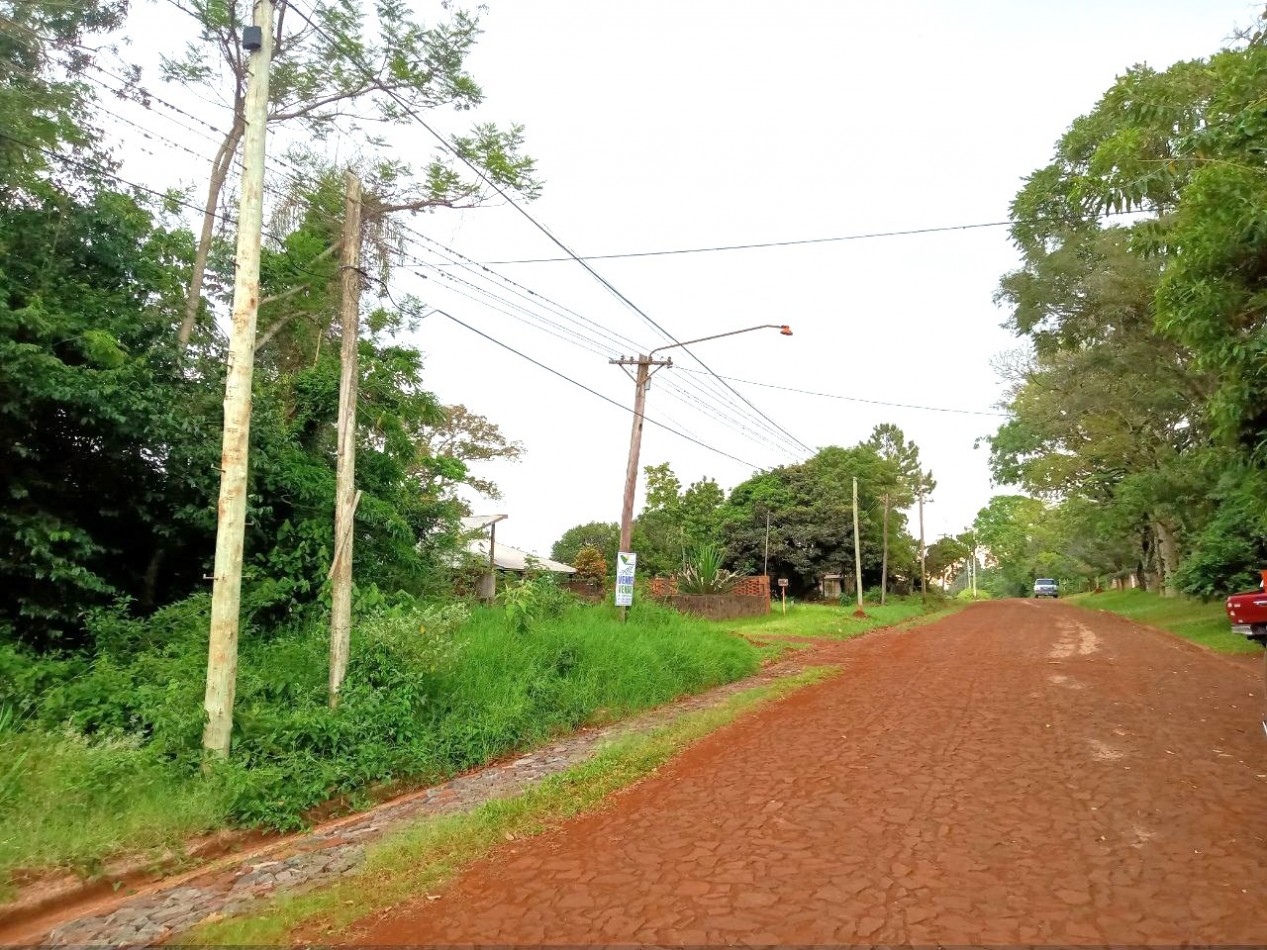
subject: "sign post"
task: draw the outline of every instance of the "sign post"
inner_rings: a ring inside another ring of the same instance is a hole
[[[633,602],[634,586],[637,558],[636,553],[618,552],[616,572],[615,599],[615,605],[621,608],[622,616],[622,622],[625,618],[626,610]]]
[[[778,584],[780,591],[782,606],[782,613],[786,615],[786,590],[789,583],[788,578],[779,578]]]

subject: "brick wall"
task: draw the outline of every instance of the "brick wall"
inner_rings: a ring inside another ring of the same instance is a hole
[[[680,612],[693,614],[712,620],[727,620],[741,617],[766,615],[771,611],[769,598],[746,595],[721,594],[717,595],[690,595],[676,594],[664,598],[665,602]]]
[[[743,577],[735,588],[723,595],[709,595],[713,596],[722,596],[763,598],[768,602],[770,595],[770,579],[766,575]],[[654,577],[649,584],[649,593],[653,598],[666,599],[680,594],[676,577]]]

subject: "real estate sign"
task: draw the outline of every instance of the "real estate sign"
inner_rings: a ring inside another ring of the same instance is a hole
[[[618,552],[616,571],[615,606],[627,607],[633,604],[634,583],[637,557],[636,553]]]

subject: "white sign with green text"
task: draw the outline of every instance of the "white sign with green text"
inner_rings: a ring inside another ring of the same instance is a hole
[[[618,552],[615,593],[615,605],[623,607],[631,606],[633,602],[635,573],[637,557],[636,553]]]

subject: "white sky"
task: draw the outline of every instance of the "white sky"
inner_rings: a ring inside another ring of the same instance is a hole
[[[979,0],[958,4],[806,0],[672,3],[661,0],[492,0],[470,69],[488,97],[477,118],[522,122],[547,187],[529,212],[581,255],[801,239],[1001,221],[1024,176],[1046,163],[1060,134],[1130,65],[1209,55],[1261,8],[1244,0]],[[595,269],[674,336],[684,340],[761,323],[790,323],[790,340],[769,329],[692,349],[723,376],[880,401],[981,410],[995,408],[1001,389],[988,361],[1015,344],[991,298],[1000,276],[1017,263],[1003,227],[808,246],[592,262]],[[630,416],[436,315],[425,320],[416,341],[427,355],[427,383],[441,399],[487,415],[528,449],[521,463],[488,466],[506,497],[473,508],[510,514],[498,540],[544,554],[565,529],[580,522],[619,520]],[[794,438],[812,446],[855,444],[879,422],[895,422],[917,443],[940,485],[926,512],[928,539],[963,530],[992,494],[986,447],[972,448],[1000,419],[871,405],[732,384]],[[752,411],[723,389],[704,412],[670,388],[707,380],[674,367],[655,378],[646,413],[750,464],[733,461],[648,424],[641,464],[670,462],[684,484],[709,474],[729,490],[755,470],[803,458],[717,417],[720,410],[753,430]],[[601,353],[579,348],[453,292],[451,283],[400,272],[394,292],[411,292],[629,407],[633,383]],[[555,257],[559,251],[513,208],[504,206],[416,217],[409,226],[479,261]],[[668,342],[573,263],[499,264],[499,272],[647,349]],[[156,44],[190,33],[187,20],[166,5],[138,5],[129,30],[155,92],[220,125],[224,110],[157,83],[151,68]],[[205,168],[187,154],[131,136],[123,173],[154,187],[204,181]],[[114,103],[109,106],[208,156],[213,146],[152,114]],[[425,160],[435,143],[413,128],[389,133],[403,154]],[[445,133],[463,131],[473,116],[437,113],[429,117]]]

